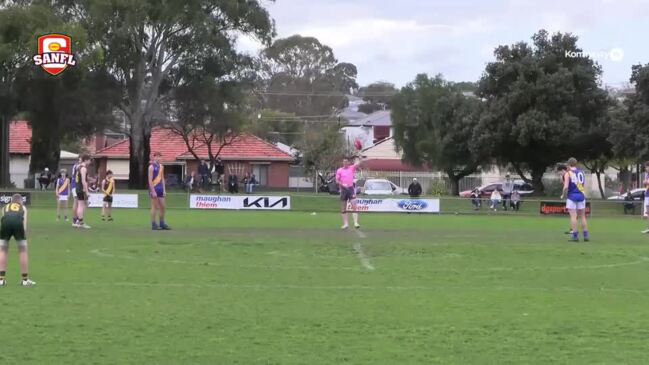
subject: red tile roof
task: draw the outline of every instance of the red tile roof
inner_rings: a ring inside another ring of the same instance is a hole
[[[224,147],[219,156],[222,160],[286,161],[292,161],[294,157],[282,151],[275,146],[253,135],[241,135],[236,138],[231,145]],[[180,160],[194,159],[193,155],[189,152],[184,141],[181,137],[167,129],[160,128],[156,128],[152,131],[152,135],[150,143],[152,152],[162,152],[162,162],[174,162]],[[96,152],[95,157],[122,158],[129,158],[129,140],[124,140]],[[208,159],[207,145],[198,143],[195,149],[196,154],[202,159]],[[219,147],[213,144],[214,151]]]
[[[25,121],[11,121],[9,127],[9,154],[25,154],[29,155],[31,152],[31,146],[32,130],[30,125]]]

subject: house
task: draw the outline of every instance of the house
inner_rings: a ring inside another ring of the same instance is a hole
[[[32,130],[30,125],[25,121],[11,121],[9,127],[9,169],[10,181],[18,188],[25,188],[30,186],[29,175],[29,167],[31,159],[31,146]],[[65,168],[69,171],[78,158],[77,154],[65,151],[60,151],[60,157],[59,166],[50,167],[51,171],[56,171],[61,168]]]
[[[421,171],[427,169],[424,167],[416,167],[402,161],[403,155],[403,151],[397,151],[393,137],[388,137],[378,142],[372,146],[362,150],[362,155],[366,157],[363,164],[363,168],[372,171],[390,171],[413,172]]]
[[[364,147],[367,148],[384,139],[392,136],[393,132],[392,128],[391,111],[389,110],[380,110],[356,120],[350,121],[348,125],[343,128],[346,138],[349,143],[353,143],[357,139],[361,141]]]
[[[247,173],[254,173],[259,183],[263,187],[281,189],[289,187],[289,165],[294,161],[294,157],[258,137],[248,134],[244,134],[235,138],[232,143],[222,149],[219,156],[224,163],[226,175],[235,175],[241,178]],[[150,143],[152,152],[160,152],[162,156],[161,160],[165,167],[166,179],[171,186],[183,181],[185,177],[198,169],[198,162],[194,156],[188,149],[182,137],[167,129],[161,128],[153,128]],[[96,151],[93,155],[96,161],[99,175],[104,177],[106,170],[112,170],[116,180],[127,180],[129,173],[129,140],[126,139]],[[209,160],[207,145],[198,143],[193,152],[202,160]],[[212,150],[217,151],[219,146],[213,143]]]

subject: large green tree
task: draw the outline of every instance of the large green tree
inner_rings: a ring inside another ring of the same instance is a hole
[[[172,74],[184,65],[195,63],[202,65],[204,60],[196,55],[210,54],[218,60],[222,56],[229,57],[237,34],[248,34],[268,43],[274,34],[274,24],[260,0],[237,1],[207,0],[188,1],[182,0],[144,0],[122,1],[86,0],[66,0],[67,5],[76,12],[78,20],[89,30],[90,40],[102,48],[105,62],[112,74],[117,78],[122,92],[119,107],[128,119],[130,140],[130,171],[129,186],[141,188],[146,185],[146,173],[149,160],[151,130],[156,122],[164,120],[161,103],[179,85],[172,82]]]
[[[276,40],[269,47],[262,51],[259,59],[260,75],[259,86],[263,90],[260,96],[264,108],[293,114],[300,116],[332,115],[349,104],[345,94],[358,87],[356,82],[357,70],[353,64],[347,63],[339,63],[330,47],[322,44],[315,38],[295,35],[290,37]]]
[[[102,129],[112,121],[112,108],[116,103],[117,91],[115,81],[100,64],[96,51],[87,41],[87,32],[76,23],[63,21],[68,14],[65,8],[59,7],[49,1],[25,1],[18,5],[14,4],[0,11],[0,48],[4,50],[0,56],[5,83],[8,91],[3,98],[10,104],[3,108],[5,117],[14,113],[20,113],[29,120],[32,130],[30,173],[44,167],[57,168],[62,138],[76,138],[86,136]],[[68,69],[58,76],[52,76],[32,64],[31,58],[37,52],[37,36],[49,33],[62,33],[72,36],[72,51],[77,55],[77,65]]]
[[[362,87],[358,90],[358,96],[363,98],[364,103],[359,106],[359,111],[365,113],[369,114],[378,110],[390,109],[390,103],[392,99],[399,91],[394,84],[382,81],[378,81]]]
[[[602,68],[586,57],[568,57],[569,52],[582,52],[577,43],[577,37],[570,34],[555,33],[551,35],[542,29],[533,36],[531,46],[524,42],[497,47],[494,53],[497,60],[488,64],[482,77],[476,94],[487,101],[488,108],[474,134],[472,147],[477,153],[492,157],[495,162],[511,165],[526,181],[531,182],[539,193],[543,192],[542,178],[548,167],[571,156],[584,157],[585,147],[575,140],[577,136],[588,131],[605,117],[609,102],[606,92],[598,86]]]
[[[481,156],[470,151],[469,144],[480,115],[481,103],[478,99],[466,96],[452,83],[446,81],[439,75],[432,78],[422,73],[412,82],[403,88],[392,100],[392,116],[396,146],[403,150],[405,160],[416,165],[424,165],[444,171],[448,176],[452,184],[452,195],[459,194],[459,180],[476,171],[482,161]]]

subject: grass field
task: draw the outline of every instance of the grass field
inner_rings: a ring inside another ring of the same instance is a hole
[[[591,243],[569,244],[562,232],[568,227],[566,219],[531,216],[401,215],[363,215],[361,231],[339,232],[339,216],[333,213],[283,212],[231,212],[172,210],[167,218],[174,231],[150,232],[146,210],[119,210],[113,223],[101,223],[94,209],[87,220],[94,228],[85,232],[54,221],[54,210],[35,207],[30,210],[31,277],[39,284],[33,288],[20,288],[16,249],[12,246],[7,288],[0,288],[1,321],[0,364],[498,364],[644,364],[649,362],[649,237],[638,233],[645,225],[637,218],[593,218]]]

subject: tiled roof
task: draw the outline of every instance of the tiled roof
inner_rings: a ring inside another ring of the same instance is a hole
[[[25,121],[11,121],[9,127],[9,154],[31,154],[31,146],[32,130],[30,125]]]
[[[219,156],[223,160],[250,160],[273,161],[292,161],[294,158],[273,145],[253,135],[241,135],[236,138],[231,145],[224,147]],[[152,132],[150,144],[152,152],[162,152],[162,162],[173,162],[179,160],[194,159],[193,155],[189,152],[183,139],[169,130],[161,128],[155,128]],[[95,157],[129,158],[129,140],[124,140],[96,152]],[[202,159],[208,159],[207,145],[198,143],[195,149],[196,154]],[[218,146],[213,146],[214,150],[218,149]]]

